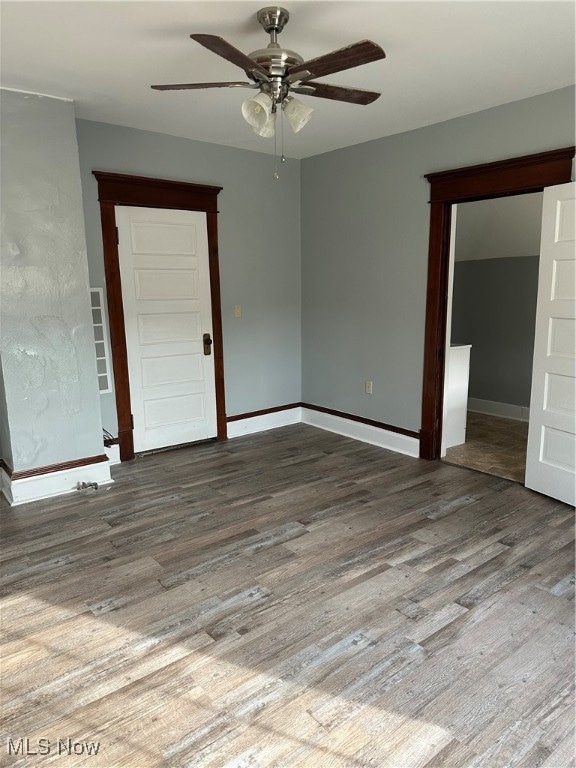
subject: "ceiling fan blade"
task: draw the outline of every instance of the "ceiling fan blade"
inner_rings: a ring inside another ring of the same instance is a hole
[[[379,45],[369,40],[363,40],[314,59],[288,67],[285,78],[289,82],[302,81],[324,76],[385,58],[385,53]]]
[[[306,95],[363,105],[367,105],[373,102],[381,96],[381,93],[360,89],[340,86],[312,81],[307,81],[301,86],[291,87],[291,92],[295,92]]]
[[[255,61],[222,38],[218,36],[207,34],[190,34],[191,38],[213,52],[234,64],[244,70],[249,76],[253,76],[256,79],[268,81],[269,77],[268,72]]]
[[[167,90],[188,90],[214,88],[223,88],[227,87],[231,88],[238,87],[250,88],[254,89],[259,87],[257,84],[239,81],[240,82],[222,82],[202,83],[180,84],[172,84],[152,85],[151,88],[153,89],[162,91]]]

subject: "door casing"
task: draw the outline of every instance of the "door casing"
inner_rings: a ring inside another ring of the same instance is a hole
[[[217,439],[225,439],[227,435],[225,402],[221,304],[218,251],[217,210],[217,196],[223,187],[98,171],[92,171],[98,182],[98,195],[100,204],[105,273],[118,424],[118,437],[121,462],[135,458],[124,316],[117,239],[115,205],[125,206],[189,210],[205,212],[207,223],[214,351],[216,408],[217,420]]]
[[[439,460],[441,452],[442,418],[446,348],[449,254],[452,204],[541,191],[546,187],[571,181],[572,165],[576,147],[572,147],[480,165],[427,174],[425,178],[430,182],[430,228],[423,381],[422,415],[420,437],[420,457],[429,460]]]

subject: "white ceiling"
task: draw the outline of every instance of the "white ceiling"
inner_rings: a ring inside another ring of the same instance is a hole
[[[309,59],[368,37],[383,46],[387,59],[327,77],[321,81],[382,91],[382,97],[369,107],[301,97],[316,109],[308,125],[295,137],[287,127],[285,152],[289,157],[302,158],[419,127],[574,84],[574,3],[536,0],[497,1],[351,2],[288,0],[283,5],[292,15],[278,42]],[[273,140],[257,137],[241,117],[240,106],[250,91],[235,89],[159,92],[150,90],[150,84],[245,79],[242,71],[189,39],[192,31],[220,35],[247,54],[266,45],[269,39],[256,20],[256,10],[268,4],[266,0],[226,2],[111,1],[107,2],[1,1],[2,43],[1,85],[5,87],[74,99],[79,118],[123,125],[258,151],[273,152]]]

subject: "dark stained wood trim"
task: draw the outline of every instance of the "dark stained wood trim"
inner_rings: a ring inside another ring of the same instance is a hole
[[[283,405],[246,413],[238,414],[226,418],[228,423],[245,419],[274,413],[301,407],[303,404],[299,402]]]
[[[422,409],[422,426],[420,434],[420,458],[432,460],[440,459],[441,447],[446,331],[451,213],[452,205],[459,202],[492,198],[541,191],[546,187],[571,182],[572,163],[575,153],[575,146],[492,163],[425,175],[431,186],[430,227]]]
[[[217,409],[217,439],[225,439],[227,435],[225,397],[223,344],[220,277],[219,270],[217,212],[207,212],[207,223],[209,258],[210,283],[212,316],[213,348],[215,371],[215,386]]]
[[[118,424],[118,439],[121,461],[131,460],[135,457],[134,446],[125,329],[116,229],[115,205],[120,205],[201,211],[206,213],[208,240],[214,351],[216,407],[217,411],[217,437],[223,440],[226,436],[226,427],[221,307],[217,229],[217,197],[222,187],[170,180],[97,171],[92,172],[97,180],[100,205],[107,293]]]
[[[13,471],[12,467],[8,464],[6,460],[2,459],[0,459],[0,469],[3,469],[6,474],[10,477],[11,477]]]
[[[223,187],[149,177],[136,176],[98,171],[92,171],[98,181],[99,201],[129,206],[154,207],[173,209],[193,210],[217,213],[217,196]]]
[[[490,163],[436,173],[430,173],[425,176],[431,184],[431,202],[447,202],[451,203],[540,191],[545,187],[559,183],[558,178],[570,178],[574,147],[562,149]]]
[[[449,253],[451,206],[441,203],[431,203],[430,210],[429,259],[428,268],[428,294],[426,312],[422,417],[420,437],[420,457],[440,456],[441,425],[444,385],[445,349],[449,258],[437,258],[437,248],[440,247],[442,254]]]
[[[108,456],[104,454],[101,455],[83,458],[46,466],[33,468],[28,470],[14,471],[10,473],[11,480],[18,480],[47,474],[81,467],[108,461]]]
[[[134,451],[131,406],[125,327],[118,249],[116,234],[116,224],[114,203],[100,202],[106,288],[112,358],[114,375],[120,458],[122,461],[134,458]]]
[[[336,416],[399,434],[418,439],[421,437],[418,432],[377,421],[333,409],[307,403],[300,403],[301,407]]]
[[[336,416],[378,428],[418,439],[421,435],[417,432],[352,414],[325,407],[303,402],[292,403],[251,412],[249,412],[227,417],[228,423],[232,422],[283,411],[301,407]]]

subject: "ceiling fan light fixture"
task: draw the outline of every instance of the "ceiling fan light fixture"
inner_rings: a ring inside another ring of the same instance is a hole
[[[265,128],[266,124],[269,123],[272,113],[273,103],[271,97],[267,94],[263,92],[259,93],[246,99],[242,105],[242,114],[247,123],[253,128],[255,132],[261,135],[260,131]]]
[[[276,113],[274,112],[269,115],[269,116],[265,123],[259,127],[253,127],[254,132],[260,137],[269,138],[275,136],[276,126]]]
[[[256,18],[270,38],[267,48],[260,48],[247,55],[220,36],[203,33],[192,33],[190,37],[205,48],[244,71],[249,81],[237,81],[165,84],[150,86],[156,90],[193,90],[211,88],[232,88],[241,87],[256,90],[257,94],[243,101],[241,110],[244,118],[258,136],[274,138],[276,154],[276,133],[277,111],[280,107],[294,133],[298,133],[308,122],[314,110],[306,104],[293,97],[292,92],[335,101],[364,105],[370,104],[382,94],[377,92],[320,82],[315,78],[329,75],[383,59],[386,55],[382,48],[371,40],[363,40],[306,61],[299,53],[278,44],[278,36],[291,16],[286,9],[275,5],[259,9]],[[280,134],[283,142],[283,119],[280,120]]]
[[[290,96],[284,101],[283,110],[285,115],[294,133],[299,132],[309,121],[314,109],[308,106],[294,97]]]

